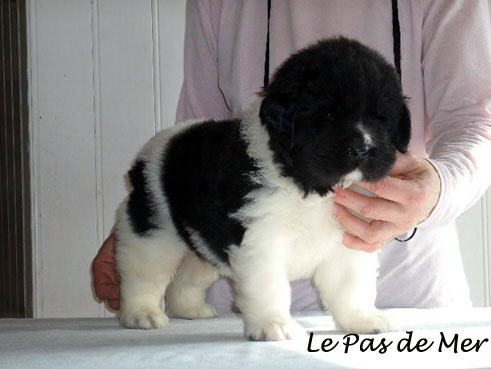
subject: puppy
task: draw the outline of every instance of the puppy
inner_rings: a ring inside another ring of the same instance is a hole
[[[288,340],[303,331],[290,315],[290,280],[312,277],[323,303],[333,316],[338,327],[344,331],[361,333],[384,332],[394,329],[389,318],[374,307],[378,263],[377,254],[349,249],[342,244],[343,230],[334,216],[333,189],[337,186],[349,186],[352,181],[376,181],[387,175],[395,161],[397,151],[406,152],[410,137],[410,119],[398,76],[392,66],[377,52],[353,40],[340,37],[321,41],[293,55],[283,63],[274,75],[271,84],[263,89],[261,99],[239,117],[229,121],[205,121],[184,123],[158,133],[140,151],[129,174],[131,191],[118,210],[117,233],[117,262],[121,279],[121,323],[128,328],[161,328],[169,322],[167,316],[193,319],[214,317],[217,313],[205,300],[206,290],[220,276],[229,276],[235,284],[237,305],[244,319],[246,337],[252,340]],[[161,310],[160,303],[164,294],[167,315]]]

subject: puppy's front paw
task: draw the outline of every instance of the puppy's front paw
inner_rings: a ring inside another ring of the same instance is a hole
[[[276,341],[297,339],[305,336],[306,332],[303,327],[298,324],[297,322],[290,318],[288,319],[273,319],[264,324],[245,324],[245,336],[249,339],[255,341]]]
[[[124,327],[128,328],[141,329],[159,329],[164,327],[169,324],[169,320],[167,316],[163,314],[160,308],[146,307],[130,312],[122,310],[121,314],[120,319]]]
[[[398,329],[397,325],[393,318],[386,313],[376,309],[375,310],[365,311],[356,311],[348,314],[344,314],[341,318],[335,318],[336,323],[339,328],[345,332],[354,333],[366,334],[383,333],[393,331],[397,331]]]

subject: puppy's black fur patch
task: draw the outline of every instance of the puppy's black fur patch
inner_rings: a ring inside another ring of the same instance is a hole
[[[188,229],[199,233],[211,252],[222,261],[228,263],[227,248],[231,245],[240,245],[244,232],[244,226],[231,216],[246,204],[245,196],[258,187],[251,179],[257,170],[253,160],[246,154],[246,143],[240,133],[240,120],[230,121],[208,121],[191,127],[171,139],[163,159],[163,176],[162,181],[174,223],[180,235],[197,254],[202,256],[202,250],[191,239]]]
[[[151,207],[153,202],[151,198],[151,191],[146,181],[144,172],[145,168],[145,163],[142,159],[135,162],[132,168],[128,173],[128,175],[130,182],[133,187],[128,199],[128,213],[132,228],[134,232],[140,235],[144,234],[149,231],[158,227],[152,219],[154,212]]]

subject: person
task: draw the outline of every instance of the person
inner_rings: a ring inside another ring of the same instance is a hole
[[[346,230],[344,242],[347,247],[371,252],[380,249],[380,274],[377,285],[377,306],[381,308],[398,307],[426,308],[444,306],[470,306],[470,297],[460,255],[455,219],[479,199],[491,182],[491,171],[488,164],[491,153],[491,30],[487,0],[413,0],[397,2],[401,49],[401,80],[404,92],[407,97],[412,119],[412,137],[409,154],[400,155],[390,176],[379,182],[359,185],[379,196],[372,198],[347,190],[336,190],[337,217]],[[227,119],[239,113],[254,100],[263,83],[268,17],[267,1],[189,0],[187,4],[184,69],[184,80],[177,111],[177,122],[192,119]],[[272,0],[269,27],[269,62],[272,71],[292,53],[319,39],[337,35],[354,38],[382,53],[389,60],[393,60],[393,5],[390,0],[356,1],[343,0],[319,1]],[[115,236],[109,236],[92,264],[96,295],[115,309],[119,309],[119,285],[114,257]],[[292,283],[292,310],[322,309],[319,300],[310,282],[303,280]],[[221,280],[209,289],[208,299],[220,312],[229,311],[233,308],[233,290],[227,281]],[[345,208],[350,208],[376,221],[368,224],[351,215]]]

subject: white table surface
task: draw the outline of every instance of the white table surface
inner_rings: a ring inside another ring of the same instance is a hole
[[[399,320],[401,331],[376,335],[360,335],[357,343],[349,347],[345,354],[348,337],[352,343],[356,336],[349,336],[336,330],[331,317],[317,312],[298,314],[294,317],[308,331],[314,333],[311,340],[309,335],[298,340],[278,342],[249,342],[242,337],[243,325],[239,315],[226,315],[214,319],[193,321],[176,319],[171,320],[170,326],[160,330],[130,330],[122,328],[116,319],[8,319],[0,320],[0,369],[35,368],[63,369],[86,368],[177,368],[241,368],[392,368],[491,368],[491,308],[475,308],[465,310],[435,309],[431,310],[397,309],[388,311]],[[424,352],[402,350],[409,335],[408,331],[412,331],[411,347],[415,346],[418,340],[427,340]],[[450,344],[457,333],[458,337],[457,354],[452,346],[448,348],[440,345],[443,337]],[[320,349],[322,342],[331,338],[332,346],[337,345],[329,352],[324,352]],[[389,345],[382,354],[381,341]],[[463,352],[461,346],[464,341],[467,345],[468,352]],[[479,339],[480,347],[477,351],[475,346]],[[308,352],[310,342],[310,350],[320,350],[315,352]]]

